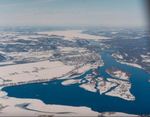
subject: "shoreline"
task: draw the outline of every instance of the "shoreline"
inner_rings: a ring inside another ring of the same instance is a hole
[[[71,111],[68,116],[70,116],[81,115],[85,116],[84,112],[85,113],[87,113],[91,115],[92,116],[96,115],[97,117],[98,113],[91,110],[90,108],[86,107],[78,107],[68,106],[56,105],[44,104],[41,100],[35,99],[22,99],[18,98],[8,97],[6,92],[2,91],[1,89],[5,87],[12,86],[20,85],[24,84],[37,83],[47,82],[50,81],[64,77],[65,77],[63,73],[60,77],[58,77],[46,79],[31,80],[22,82],[10,83],[4,84],[0,86],[0,103],[2,107],[5,107],[5,105],[9,106],[5,108],[0,108],[2,113],[0,116],[19,115],[21,116],[24,112],[25,115],[26,113],[31,116],[48,115],[50,114],[49,109],[53,109],[50,111],[52,111],[51,113],[57,116],[60,115],[64,116],[63,115],[67,116],[66,114],[63,114],[64,112],[63,108],[65,108],[68,110],[66,111]],[[19,104],[25,103],[29,103],[28,108],[32,107],[30,108],[32,109],[28,110],[22,108],[18,108],[17,111],[14,112],[10,110],[14,110],[11,108],[15,108],[16,107],[16,103]],[[43,113],[40,108],[42,105],[43,109]],[[41,111],[32,111],[35,110],[37,109],[35,108],[40,107],[36,110],[40,110]],[[65,74],[69,75],[70,71]],[[46,109],[49,113],[45,113]],[[56,112],[59,110],[61,110],[61,112]],[[10,109],[6,109],[9,107]],[[83,72],[85,70],[84,68]],[[30,64],[29,62],[28,64]],[[10,112],[7,112],[8,111]]]
[[[35,99],[24,99],[9,97],[7,96],[7,92],[2,91],[1,89],[5,87],[12,86],[27,84],[34,83],[40,83],[50,81],[61,78],[66,77],[71,75],[72,71],[77,69],[74,69],[74,66],[67,66],[59,62],[52,62],[53,64],[50,62],[43,61],[41,62],[31,63],[23,64],[8,66],[0,67],[0,69],[4,69],[2,70],[6,72],[0,73],[1,78],[2,77],[2,80],[0,88],[0,106],[1,104],[0,112],[2,112],[2,114],[0,114],[0,116],[19,115],[21,116],[24,112],[24,114],[26,113],[31,116],[31,115],[34,116],[44,115],[48,115],[51,113],[43,113],[44,112],[47,110],[49,112],[49,109],[51,109],[52,113],[57,116],[58,115],[67,116],[67,115],[62,113],[64,112],[63,108],[66,108],[67,111],[71,111],[68,116],[74,116],[78,115],[85,116],[88,112],[88,115],[94,116],[98,116],[98,113],[91,110],[90,108],[86,107],[76,107],[70,106],[54,105],[44,104],[41,100]],[[67,71],[59,72],[61,74],[57,74],[57,77],[54,77],[54,75],[50,77],[50,75],[46,75],[49,77],[40,79],[36,76],[41,74],[39,73],[42,72],[48,68],[53,72],[53,69],[50,69],[48,63],[49,63],[51,67],[53,67],[58,70],[58,68],[56,67],[64,66],[61,68],[65,69],[64,67],[68,68]],[[31,110],[26,110],[22,108],[19,108],[14,112],[12,108],[16,108],[16,106],[19,102],[19,104],[29,103],[28,107],[30,108],[31,106]],[[87,65],[88,66],[84,65],[79,67],[79,73],[82,73],[88,70],[91,66]],[[33,73],[29,72],[30,71],[32,71],[34,67],[35,65],[37,71],[32,72],[35,74],[36,74],[32,80],[32,78],[26,79],[24,79],[27,74],[31,75]],[[23,75],[19,75],[20,74],[15,72],[15,71],[19,72],[20,70],[22,74],[22,71],[29,70],[25,72],[23,72]],[[36,112],[32,110],[39,110],[42,112]],[[40,107],[43,107],[43,112],[41,111]],[[19,77],[17,80],[13,80],[17,77]],[[56,112],[59,110],[61,110],[61,112]],[[43,65],[47,67],[43,68],[42,67],[44,66]],[[5,73],[5,77],[3,77],[1,76],[4,76]],[[22,78],[20,78],[20,76],[22,76]],[[38,109],[35,108],[39,107],[38,108]],[[1,108],[4,107],[6,108]]]
[[[8,97],[6,92],[1,92],[4,94],[0,96],[0,103],[1,101],[0,108],[0,112],[2,112],[0,115],[1,116],[20,116],[24,115],[29,116],[69,116],[83,116],[83,117],[88,115],[89,116],[95,117],[100,116],[113,116],[111,117],[115,116],[138,117],[138,115],[124,113],[122,112],[102,112],[100,113],[92,110],[88,107],[82,106],[73,106],[61,105],[49,104],[45,104],[42,100],[36,99],[30,99],[24,98],[24,99],[12,97]],[[15,108],[16,111],[12,111],[14,110],[11,108]],[[66,110],[64,113],[64,109]]]
[[[41,55],[42,52],[34,58],[33,57],[37,54],[32,52],[30,53],[23,53],[19,56],[18,57],[18,53],[10,53],[15,57],[16,55],[16,60],[23,60],[23,59],[31,61],[31,63],[19,64],[12,65],[8,66],[4,66],[0,67],[0,72],[1,70],[0,77],[0,112],[2,112],[1,116],[23,115],[38,116],[47,115],[54,116],[52,115],[59,116],[95,116],[131,116],[138,116],[136,115],[129,114],[117,112],[101,112],[103,113],[96,112],[87,107],[64,106],[62,105],[44,104],[41,100],[35,99],[27,99],[15,98],[7,96],[7,92],[1,91],[1,88],[12,86],[27,84],[34,83],[43,83],[54,80],[59,79],[66,79],[65,85],[67,85],[71,83],[75,83],[72,81],[66,81],[71,78],[68,77],[74,73],[75,70],[75,73],[83,74],[86,71],[95,67],[97,64],[95,66],[89,62],[88,64],[86,60],[88,59],[90,60],[93,56],[93,54],[90,55],[86,53],[87,50],[83,48],[81,52],[79,53],[86,52],[80,57],[78,57],[82,60],[79,62],[85,62],[84,65],[80,64],[80,66],[76,66],[76,61],[72,61],[73,57],[76,59],[79,55],[78,54],[72,55],[71,54],[67,56],[68,53],[72,53],[75,49],[77,52],[82,49],[76,48],[63,47],[63,48],[59,47],[60,54],[61,53],[62,53],[67,57],[60,56],[58,51],[58,53],[48,52],[49,54],[47,57],[47,53]],[[75,41],[79,39],[83,39],[96,41],[100,41],[106,39],[110,39],[107,37],[99,36],[82,33],[82,31],[80,30],[67,30],[65,31],[55,31],[43,32],[39,32],[36,34],[40,34],[41,37],[61,37],[63,41],[64,40]],[[110,82],[100,82],[100,87],[97,88],[103,87],[103,90],[99,90],[101,94],[102,93],[105,93],[107,89],[112,88],[107,86],[111,85],[110,84]],[[94,85],[90,86],[92,85],[86,84],[88,85],[82,85],[81,84],[82,88],[95,92],[95,87],[93,88]],[[120,86],[118,89],[114,90],[110,93],[106,94],[112,96],[115,94],[115,96],[121,97],[118,93],[118,95],[113,92],[119,91],[120,87],[125,83],[120,81]],[[44,59],[44,60],[45,61],[32,62],[36,57],[37,60]],[[128,92],[130,89],[130,84],[127,84]],[[52,61],[45,60],[50,58],[48,57],[52,57]],[[134,99],[130,93],[126,93],[133,99]],[[123,99],[127,99],[126,95],[124,95]],[[53,58],[53,54],[57,55]],[[127,77],[123,77],[124,79],[128,79]],[[17,110],[13,111],[14,107]],[[117,83],[115,80],[112,82]],[[70,61],[67,61],[69,57]],[[71,80],[72,78],[77,76],[72,76]],[[68,110],[65,113],[64,110]],[[29,57],[31,58],[25,58],[27,57],[25,56]],[[37,36],[35,36],[36,40]],[[62,61],[58,60],[62,59]],[[94,60],[98,60],[100,59],[96,59]],[[91,82],[93,81],[91,78]],[[95,57],[97,57],[96,54]],[[112,86],[114,85],[113,83]]]
[[[17,115],[21,115],[20,116],[24,113],[24,114],[26,113],[31,116],[31,115],[35,116],[44,115],[51,115],[50,113],[52,113],[52,115],[58,116],[78,116],[76,115],[82,116],[86,116],[87,114],[93,116],[103,115],[108,116],[114,116],[120,114],[127,116],[137,116],[135,115],[122,113],[114,112],[113,114],[108,112],[104,114],[105,113],[102,113],[96,112],[87,107],[83,107],[69,106],[58,105],[44,104],[41,100],[37,99],[24,99],[18,98],[8,97],[6,92],[2,91],[1,90],[3,88],[8,86],[4,86],[0,88],[0,100],[2,107],[5,107],[0,111],[4,113],[0,115],[1,116]],[[48,79],[42,79],[34,80],[26,82],[22,82],[14,84],[15,85],[19,85],[33,83],[38,83],[45,82],[57,79],[59,79],[59,77],[53,78],[55,77]],[[87,66],[85,65],[80,67],[79,73],[84,72],[85,72],[91,68],[93,67],[87,64]],[[14,110],[11,108],[16,108],[16,104],[17,106],[19,104],[28,104],[26,108],[28,108],[27,110],[19,107],[18,106],[17,111],[14,112],[10,110]],[[63,107],[64,109],[65,107],[69,114],[63,113],[64,112]],[[67,74],[66,72],[67,76],[69,76],[68,72]],[[62,79],[62,76],[60,76],[60,79]],[[61,110],[61,112],[57,112],[60,110]],[[51,112],[48,111],[51,110]],[[42,111],[41,109],[42,106]],[[30,62],[29,64],[31,64]],[[70,71],[69,72],[70,74]]]

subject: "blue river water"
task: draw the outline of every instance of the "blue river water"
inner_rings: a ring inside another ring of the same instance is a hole
[[[8,96],[20,98],[28,98],[39,99],[43,101],[44,103],[49,104],[65,105],[74,106],[85,106],[90,108],[95,111],[100,112],[123,112],[133,114],[137,114],[141,115],[146,114],[144,115],[150,114],[150,82],[147,81],[150,79],[150,74],[149,74],[145,71],[141,69],[129,66],[124,64],[120,64],[120,63],[115,61],[109,54],[102,53],[101,56],[104,62],[104,66],[98,68],[98,71],[101,73],[99,74],[105,78],[111,77],[104,71],[107,69],[112,67],[116,67],[122,70],[131,74],[130,82],[132,85],[130,92],[136,97],[135,101],[129,101],[116,97],[101,95],[97,92],[97,93],[90,92],[83,89],[78,86],[77,84],[68,86],[64,86],[60,83],[64,80],[56,80],[48,82],[47,81],[45,86],[43,83],[24,84],[26,85],[6,87],[1,90],[8,92]],[[80,78],[84,77],[87,73],[91,72],[89,69],[84,75],[80,76]]]

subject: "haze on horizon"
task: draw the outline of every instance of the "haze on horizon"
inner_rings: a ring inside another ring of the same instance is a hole
[[[144,26],[146,25],[145,20],[145,14],[143,0],[0,0],[0,26],[107,26],[107,27],[111,26],[115,27],[122,26],[128,27]]]

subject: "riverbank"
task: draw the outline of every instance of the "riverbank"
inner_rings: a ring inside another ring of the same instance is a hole
[[[132,116],[136,117],[137,115],[128,114],[124,113],[116,112],[109,112],[99,113],[92,110],[90,108],[81,106],[82,107],[66,106],[60,105],[44,104],[41,100],[33,99],[22,99],[9,97],[8,98],[7,93],[1,91],[0,98],[1,105],[0,108],[0,116],[20,116],[25,116],[23,115],[30,116],[88,116],[86,115],[94,117],[101,116],[121,116],[131,117]]]
[[[41,101],[36,99],[23,99],[8,97],[6,92],[0,91],[0,103],[2,107],[1,110],[2,114],[0,116],[8,116],[12,115],[16,116],[20,115],[20,116],[25,114],[28,115],[33,116],[46,115],[65,116],[86,116],[87,114],[92,116],[105,115],[114,116],[119,113],[99,113],[91,110],[90,108],[86,107],[77,107],[69,106],[53,105],[45,104]],[[8,86],[26,84],[31,83],[44,82],[52,80],[56,77],[56,78],[60,77],[65,76],[66,73],[68,77],[69,75],[68,73],[74,69],[76,71],[73,66],[68,66],[58,61],[53,62],[45,61],[41,61],[41,62],[22,64],[9,66],[5,66],[0,68],[3,72],[0,73],[2,81],[1,84],[4,87],[0,87],[2,88]],[[83,66],[80,66],[79,71],[77,72],[82,73],[92,68],[96,67],[95,65],[93,66],[89,64]],[[55,71],[59,71],[57,75]],[[16,107],[16,111],[12,110]],[[121,113],[125,116],[129,114],[125,114]],[[64,107],[66,111],[68,112],[64,112]],[[26,105],[25,107],[22,105]],[[46,77],[41,77],[44,76]],[[43,79],[38,79],[41,78]]]
[[[33,83],[45,82],[53,80],[57,78],[68,77],[69,77],[74,70],[77,72],[75,68],[75,66],[66,65],[59,61],[52,61],[54,62],[46,61],[42,61],[40,62],[30,63],[14,65],[0,67],[0,71],[1,71],[0,75],[1,81],[0,88],[0,106],[1,104],[0,112],[1,112],[0,116],[17,116],[28,115],[32,116],[47,115],[54,115],[59,116],[57,115],[68,116],[75,116],[79,115],[84,116],[88,113],[88,115],[95,116],[99,115],[98,114],[98,113],[93,111],[89,108],[85,107],[74,107],[70,106],[52,105],[48,105],[43,103],[42,101],[34,99],[23,99],[8,97],[6,92],[2,91],[1,90],[1,89],[5,87],[19,85]],[[81,74],[86,71],[90,69],[92,65],[87,64],[84,65],[79,67],[78,69],[79,74]],[[27,104],[29,105],[25,108],[16,105],[25,105],[23,104]],[[64,112],[64,107],[66,111],[68,112]],[[15,112],[14,110],[15,107]]]
[[[42,81],[40,82],[51,80],[58,77],[61,77],[73,69],[74,69],[74,66],[68,66],[63,64],[62,62],[58,61],[51,62],[47,61],[40,61],[42,62],[30,63],[24,64],[12,65],[8,66],[0,67],[0,76],[2,81],[1,82],[0,86],[8,86],[20,84],[24,84],[32,82],[32,83],[35,82]],[[55,73],[57,70],[57,74]]]

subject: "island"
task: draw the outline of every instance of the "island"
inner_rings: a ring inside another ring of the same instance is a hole
[[[109,96],[118,97],[125,100],[133,101],[135,98],[130,92],[131,85],[128,80],[129,80],[130,75],[120,69],[114,70],[109,69],[107,72],[111,77],[107,78],[101,76],[101,71],[98,71],[98,68],[104,66],[103,60],[98,52],[97,53],[98,48],[89,44],[91,40],[95,43],[110,38],[102,36],[98,36],[82,33],[82,30],[67,30],[63,31],[38,32],[34,33],[17,33],[13,32],[5,33],[0,33],[2,38],[0,41],[2,44],[7,46],[7,48],[5,47],[0,54],[3,60],[0,64],[0,110],[1,116],[8,116],[12,115],[15,116],[24,115],[41,116],[45,115],[66,116],[66,115],[71,116],[87,116],[85,115],[94,116],[106,116],[110,115],[114,116],[120,114],[127,115],[129,114],[114,112],[116,113],[99,113],[94,111],[87,107],[80,107],[57,105],[45,104],[41,101],[36,99],[23,99],[11,97],[7,96],[7,93],[1,90],[2,88],[6,87],[26,84],[33,83],[43,83],[54,80],[62,80],[61,84],[66,87],[70,85],[77,85],[86,91],[89,91],[93,93],[97,93],[100,95],[105,95]],[[91,70],[91,73],[87,73],[84,78],[79,78],[80,76],[85,74],[86,72]],[[103,45],[102,50],[109,47],[108,45]]]
[[[117,97],[124,99],[124,100],[133,101],[135,100],[135,98],[130,92],[131,87],[131,83],[129,82],[130,74],[125,72],[122,70],[115,68],[109,68],[111,69],[107,69],[106,72],[107,73],[111,76],[112,76],[112,78],[96,77],[98,73],[94,71],[96,70],[94,68],[93,71],[91,74],[87,74],[84,78],[78,79],[75,78],[66,80],[62,82],[62,85],[69,86],[67,85],[78,84],[79,86],[79,87],[94,93],[99,92],[101,96],[102,94],[105,95]]]

